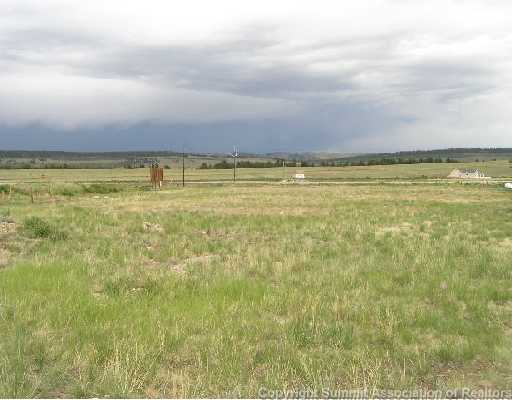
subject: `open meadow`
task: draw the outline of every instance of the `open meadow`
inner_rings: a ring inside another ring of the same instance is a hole
[[[463,184],[439,180],[459,165],[433,164],[419,165],[304,169],[309,180],[350,184],[280,184],[284,172],[279,169],[239,169],[239,184],[228,183],[232,170],[187,170],[188,181],[222,182],[217,184],[165,185],[162,191],[152,191],[147,180],[148,170],[15,170],[1,171],[0,224],[0,397],[255,397],[266,389],[378,388],[383,389],[512,388],[512,193],[499,184]],[[485,162],[486,172],[497,179],[512,176],[509,162]],[[179,170],[170,169],[165,175],[179,181]]]
[[[479,168],[488,176],[499,179],[512,177],[512,163],[506,160],[481,162],[465,163],[400,164],[392,165],[338,167],[311,167],[303,168],[297,167],[275,168],[237,168],[237,179],[246,182],[276,182],[289,178],[298,171],[304,172],[308,181],[333,182],[364,180],[408,180],[445,179],[454,168]],[[114,169],[22,169],[0,170],[0,183],[21,184],[29,183],[46,185],[53,183],[63,184],[68,183],[117,182],[148,183],[148,168],[129,169],[121,168]],[[233,180],[233,169],[198,169],[189,165],[187,160],[185,175],[187,182],[226,182]],[[169,183],[180,183],[182,179],[182,168],[179,166],[164,170],[165,180]]]

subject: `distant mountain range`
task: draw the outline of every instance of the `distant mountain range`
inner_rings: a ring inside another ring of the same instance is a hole
[[[512,159],[512,148],[450,148],[446,149],[405,151],[390,153],[364,153],[310,152],[298,153],[276,152],[262,154],[252,153],[240,153],[241,158],[262,159],[274,159],[293,160],[315,162],[327,161],[332,162],[339,161],[354,162],[385,158],[405,159],[446,158],[455,159],[459,161],[481,161],[497,159]],[[82,152],[48,151],[0,150],[0,160],[40,160],[45,159],[63,161],[86,161],[93,162],[97,160],[106,160],[119,161],[136,158],[151,157],[149,158],[180,157],[182,153],[174,151],[131,151],[109,152]],[[230,154],[210,153],[186,153],[187,157],[211,159],[226,159]]]
[[[312,152],[296,153],[276,152],[271,153],[266,153],[262,156],[275,159],[296,160],[304,161],[319,160],[333,160],[345,158],[355,157],[361,154],[357,153],[348,153],[326,152]]]
[[[344,161],[367,161],[373,159],[385,158],[406,159],[447,158],[468,162],[475,161],[485,161],[497,159],[512,159],[512,148],[450,148],[446,149],[426,150],[409,151],[405,151],[390,153],[378,153],[360,154],[348,156],[335,157],[330,160],[335,161],[339,160]]]

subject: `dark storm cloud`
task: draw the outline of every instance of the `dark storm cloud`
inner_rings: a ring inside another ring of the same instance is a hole
[[[234,144],[246,152],[313,151],[320,151],[330,147],[342,135],[347,140],[365,137],[371,131],[379,130],[383,126],[389,126],[406,124],[412,122],[401,117],[355,105],[341,107],[336,104],[319,104],[310,110],[311,115],[307,114],[295,119],[267,118],[192,124],[157,124],[151,121],[143,121],[130,125],[108,124],[101,127],[82,127],[71,132],[51,128],[44,124],[36,123],[23,126],[14,126],[0,125],[4,149],[20,149],[20,143],[24,143],[23,149],[38,149],[88,151],[113,151],[121,149],[134,150],[152,150],[156,148],[179,151],[184,147],[187,151],[228,153]],[[339,148],[345,151],[350,149]]]

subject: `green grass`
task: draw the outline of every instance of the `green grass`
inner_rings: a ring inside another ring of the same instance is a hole
[[[0,397],[146,397],[257,396],[260,387],[275,389],[370,388],[391,389],[472,387],[511,388],[512,293],[510,289],[512,249],[512,194],[495,185],[414,184],[330,186],[326,185],[237,185],[173,188],[160,192],[143,191],[134,186],[119,184],[121,191],[98,197],[80,190],[74,196],[41,194],[33,205],[28,194],[18,193],[1,201],[0,213],[18,224],[18,230],[0,235],[0,255],[9,259],[0,276]],[[67,234],[65,240],[54,240],[51,235],[37,233],[41,227]]]
[[[236,171],[239,181],[279,181],[290,178],[298,171],[303,171],[309,181],[335,182],[344,181],[391,180],[412,180],[445,179],[454,168],[478,168],[493,178],[512,178],[512,164],[505,160],[474,163],[393,165],[379,166],[345,167],[323,167],[305,168],[287,167],[285,171],[281,168],[241,168]],[[46,187],[53,185],[86,183],[91,184],[118,182],[142,182],[147,183],[149,179],[149,169],[145,168],[135,169],[82,169],[28,169],[2,170],[0,182],[0,192],[8,190],[6,184],[21,185],[29,183],[40,185]],[[186,169],[186,182],[224,182],[233,180],[233,171],[229,169],[207,170],[194,169],[194,164],[189,163]],[[164,169],[164,176],[167,183],[180,184],[182,177],[181,166],[173,165],[171,169]]]
[[[65,232],[61,231],[45,220],[39,217],[34,216],[25,219],[23,223],[23,227],[28,235],[34,238],[48,238],[54,240],[59,240],[66,239],[67,235]]]

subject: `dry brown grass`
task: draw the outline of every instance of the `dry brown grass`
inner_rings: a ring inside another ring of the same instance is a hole
[[[260,386],[272,388],[370,387],[391,388],[506,387],[510,382],[511,339],[510,330],[512,292],[510,288],[512,247],[511,194],[494,185],[410,184],[386,185],[257,185],[193,186],[150,192],[127,186],[120,192],[94,198],[95,194],[56,195],[53,203],[44,199],[34,204],[20,194],[9,205],[9,217],[20,224],[27,216],[38,216],[69,235],[67,240],[40,239],[29,242],[22,229],[0,237],[0,249],[8,250],[9,266],[0,272],[0,393],[13,397],[62,395],[78,397],[176,397],[257,396]]]

